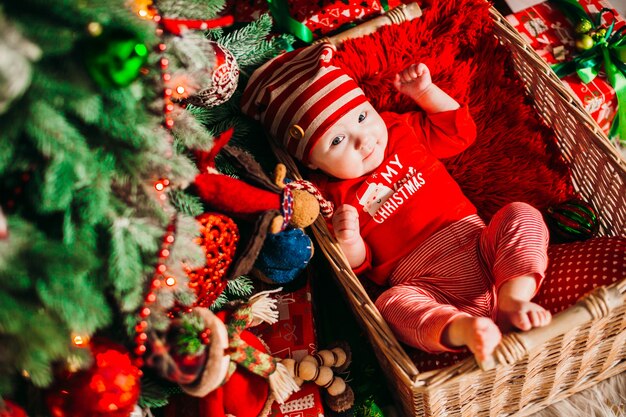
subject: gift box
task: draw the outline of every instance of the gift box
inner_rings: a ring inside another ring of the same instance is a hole
[[[318,39],[331,33],[341,31],[345,25],[361,22],[384,12],[386,3],[388,10],[401,4],[400,0],[390,0],[386,1],[376,0],[365,0],[361,1],[351,0],[324,0],[313,2],[301,0],[293,1],[286,2],[289,16],[309,29],[312,33],[314,39]],[[267,0],[243,0],[235,2],[234,9],[235,20],[241,22],[249,22],[257,19],[262,13],[269,12]],[[275,20],[280,20],[281,16],[273,16]]]
[[[298,361],[308,354],[316,353],[317,343],[312,307],[311,287],[308,278],[303,286],[292,292],[280,292],[272,294],[273,299],[277,299],[278,321],[271,325],[263,324],[251,329],[265,342],[272,356],[283,358],[292,358]],[[270,414],[271,417],[317,417],[325,415],[322,403],[322,399],[319,387],[312,382],[305,382],[299,391],[291,395],[284,404],[273,403]]]
[[[578,22],[571,22],[559,7],[548,1],[536,5],[506,16],[507,21],[512,24],[529,45],[549,64],[555,64],[568,61],[580,54],[576,47],[576,37],[575,26]],[[608,81],[604,72],[587,84],[582,81],[575,72],[562,78],[564,85],[572,91],[587,111],[598,124],[603,131],[608,135],[617,110],[618,103],[615,91]],[[614,32],[624,25],[624,19],[607,0],[580,0],[579,3],[590,16],[595,16],[604,8],[612,10],[613,14],[607,12],[602,14],[602,26],[608,26],[615,20]]]
[[[265,323],[250,329],[264,341],[269,348],[272,356],[283,358],[289,357],[298,360],[311,353],[315,352],[317,347],[311,300],[311,290],[308,279],[303,286],[292,292],[278,292],[271,295],[275,299],[278,312],[278,321],[270,325]]]

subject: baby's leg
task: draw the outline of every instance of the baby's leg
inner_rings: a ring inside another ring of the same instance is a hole
[[[503,331],[507,331],[516,328],[523,330],[529,330],[534,327],[541,327],[550,323],[551,319],[551,313],[539,305],[530,301],[536,290],[536,285],[537,279],[533,276],[524,276],[511,279],[502,284],[498,291],[497,319],[497,323]]]
[[[378,297],[376,305],[398,339],[404,343],[431,353],[446,351],[457,351],[459,347],[466,345],[479,359],[483,359],[494,351],[501,337],[499,329],[491,319],[486,317],[474,317],[445,302],[442,295],[408,283],[391,287]]]
[[[501,339],[501,333],[498,327],[490,318],[484,317],[475,317],[467,315],[463,315],[452,320],[444,330],[442,337],[442,343],[450,347],[467,346],[479,361],[483,361],[492,354]]]
[[[544,275],[547,263],[548,232],[540,212],[528,204],[522,203],[512,203],[499,210],[481,235],[480,248],[483,257],[493,274],[497,291],[497,322],[505,332],[513,328],[524,330],[548,324],[551,318],[550,313],[542,307],[530,301],[536,293]]]

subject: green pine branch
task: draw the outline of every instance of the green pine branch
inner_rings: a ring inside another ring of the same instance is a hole
[[[283,34],[267,39],[272,29],[273,21],[268,13],[261,15],[259,19],[238,30],[216,38],[217,42],[232,52],[236,59],[240,69],[245,78],[249,77],[253,70],[271,58],[290,47],[295,41],[292,35]],[[212,32],[213,35],[220,36],[220,32]]]
[[[204,19],[214,17],[223,10],[226,4],[226,0],[159,0],[157,5],[162,15],[171,18]]]
[[[227,285],[223,292],[221,293],[210,307],[211,311],[220,311],[225,305],[231,301],[240,300],[245,300],[251,296],[254,290],[254,285],[252,279],[246,276],[241,276],[227,282]]]

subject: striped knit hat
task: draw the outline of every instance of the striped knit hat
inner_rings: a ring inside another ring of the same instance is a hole
[[[244,113],[259,120],[276,140],[292,155],[307,164],[313,147],[323,134],[341,117],[367,100],[363,92],[351,78],[342,69],[331,64],[335,48],[331,44],[321,43],[285,53],[264,64],[253,73],[244,91],[242,101],[242,109]]]

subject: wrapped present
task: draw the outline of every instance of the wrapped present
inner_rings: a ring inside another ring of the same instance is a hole
[[[313,316],[310,284],[308,278],[303,286],[292,292],[279,292],[272,295],[277,300],[278,314],[278,321],[271,325],[263,324],[254,328],[255,333],[263,340],[268,347],[271,355],[282,358],[292,358],[298,361],[308,354],[316,353],[317,349],[317,341]],[[312,382],[307,382],[302,385],[301,390],[291,395],[284,404],[273,403],[269,416],[273,417],[318,417],[324,415],[320,388]]]
[[[612,82],[607,78],[603,56],[599,46],[593,46],[597,56],[595,68],[599,76],[585,78],[584,72],[577,73],[575,68],[569,68],[569,64],[591,53],[580,48],[592,46],[581,44],[583,30],[580,17],[585,15],[592,19],[591,27],[609,29],[614,36],[625,23],[624,18],[616,12],[608,0],[580,0],[576,2],[572,1],[547,1],[509,15],[506,18],[517,30],[526,41],[547,63],[552,64],[566,86],[579,98],[582,105],[606,134],[611,136],[618,132],[615,125],[618,106],[618,98]],[[579,14],[572,14],[568,8],[573,8],[567,3],[574,4],[573,10],[579,7]],[[589,66],[589,61],[583,64]]]
[[[308,354],[315,352],[317,347],[311,300],[311,292],[310,285],[308,281],[303,286],[292,292],[277,292],[271,296],[277,300],[278,321],[272,325],[262,324],[254,328],[254,332],[266,343],[270,350],[270,355],[282,358],[290,357],[299,360]]]
[[[347,25],[363,21],[382,13],[387,10],[401,4],[401,0],[366,0],[362,1],[350,0],[324,0],[312,2],[302,0],[280,1],[272,0],[272,6],[268,8],[268,2],[264,0],[244,0],[235,2],[234,9],[235,20],[242,22],[247,22],[255,20],[263,13],[270,11],[281,29],[291,33],[306,41],[318,39],[331,33],[343,30]]]

